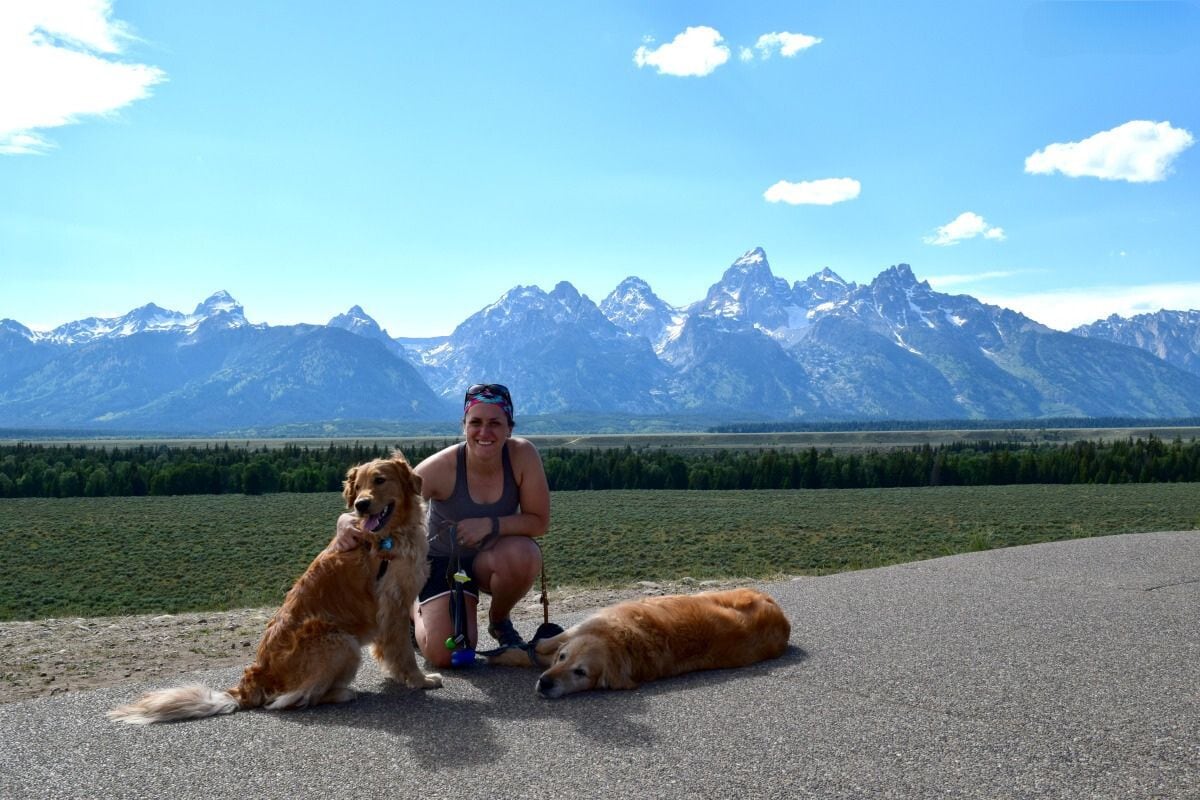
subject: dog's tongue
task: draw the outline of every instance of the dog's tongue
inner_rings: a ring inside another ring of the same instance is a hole
[[[367,518],[364,523],[364,530],[368,532],[375,532],[380,526],[381,518],[384,514],[380,514],[372,515]]]

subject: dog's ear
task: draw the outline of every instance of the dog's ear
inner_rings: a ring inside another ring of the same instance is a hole
[[[553,661],[553,659],[559,648],[567,642],[570,631],[564,631],[564,632],[552,637],[537,641],[533,651],[539,664],[543,667],[549,666]]]
[[[392,463],[396,471],[401,484],[406,486],[413,494],[420,495],[422,483],[421,477],[414,472],[408,462],[398,450],[392,455]]]
[[[358,466],[350,468],[346,474],[346,478],[343,485],[343,495],[347,508],[351,508],[355,499],[356,492],[355,483],[358,470]]]
[[[625,690],[637,688],[638,684],[633,678],[633,665],[629,655],[617,652],[609,653],[609,658],[602,662],[599,673],[591,676],[594,688]]]

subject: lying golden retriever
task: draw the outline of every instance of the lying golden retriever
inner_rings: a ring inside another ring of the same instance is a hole
[[[742,588],[725,591],[654,597],[624,602],[601,610],[561,634],[536,642],[530,651],[510,649],[488,659],[492,663],[526,667],[532,661],[545,670],[536,683],[536,693],[549,699],[591,689],[632,689],[647,681],[694,671],[745,666],[782,655],[788,645],[791,625],[774,599],[759,591]]]
[[[109,711],[108,717],[134,725],[203,717],[264,706],[271,710],[350,701],[357,695],[349,686],[359,669],[362,647],[369,642],[388,675],[415,689],[441,687],[441,676],[420,672],[410,640],[410,608],[428,573],[425,507],[420,495],[420,480],[398,450],[388,459],[377,459],[348,470],[343,492],[347,505],[360,519],[365,544],[351,551],[322,551],[289,591],[281,607],[267,625],[254,660],[235,687],[221,692],[202,686],[188,686],[151,692],[132,704]]]

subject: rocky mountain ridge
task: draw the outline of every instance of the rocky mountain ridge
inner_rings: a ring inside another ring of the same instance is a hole
[[[1105,319],[1073,329],[1070,333],[1087,338],[1111,341],[1143,349],[1172,364],[1191,373],[1200,374],[1200,310],[1177,311],[1159,310],[1158,312],[1137,315],[1130,318],[1123,318],[1115,314]]]
[[[792,284],[774,274],[761,247],[737,258],[699,301],[675,308],[658,298],[647,281],[631,275],[598,304],[563,280],[550,291],[519,285],[462,322],[448,337],[394,340],[358,305],[324,325],[252,326],[235,299],[219,291],[187,315],[147,304],[117,319],[90,318],[39,334],[12,320],[0,321],[0,426],[212,432],[329,421],[453,421],[461,388],[478,380],[506,382],[515,392],[519,415],[574,415],[582,431],[589,415],[662,416],[686,414],[717,423],[728,420],[1003,419],[1073,416],[1178,417],[1200,415],[1200,312],[1165,312],[1126,320],[1111,318],[1066,334],[969,296],[937,293],[904,263],[887,268],[866,285],[847,281],[828,268]]]

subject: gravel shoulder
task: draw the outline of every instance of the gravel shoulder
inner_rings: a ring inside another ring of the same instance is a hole
[[[248,664],[274,608],[139,616],[47,619],[34,621],[0,623],[0,703],[5,703],[148,680],[197,670]],[[685,593],[759,583],[749,578],[702,582],[686,578],[673,582],[643,582],[628,586],[600,588],[559,587],[548,590],[552,621],[563,614],[590,610],[628,599],[649,595]],[[528,637],[544,617],[536,587],[512,615],[518,629]],[[487,613],[487,596],[482,597],[479,610],[480,619]]]

